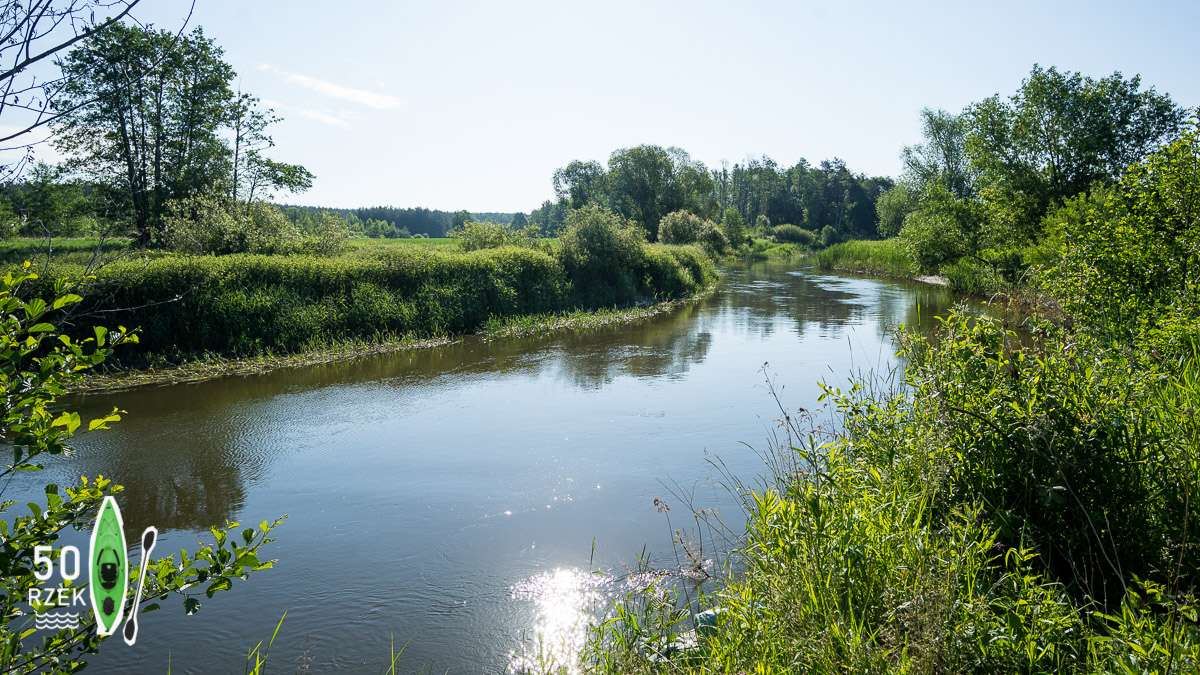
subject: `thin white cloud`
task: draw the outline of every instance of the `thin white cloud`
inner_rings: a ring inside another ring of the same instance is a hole
[[[350,122],[343,117],[333,113],[294,106],[274,100],[263,100],[263,104],[272,109],[284,114],[285,117],[292,114],[329,126],[346,129],[352,128]]]
[[[335,115],[315,110],[305,109],[297,109],[296,113],[301,116],[308,119],[330,126],[349,129],[351,126],[349,122]]]
[[[258,66],[259,70],[281,76],[285,81],[331,97],[373,108],[382,110],[399,108],[403,106],[403,100],[398,97],[382,93],[350,87],[305,75],[284,70],[273,65],[264,63]]]

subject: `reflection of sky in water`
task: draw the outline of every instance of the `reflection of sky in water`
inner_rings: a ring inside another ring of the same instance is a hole
[[[788,407],[813,406],[821,378],[840,385],[852,369],[894,364],[889,333],[896,324],[926,325],[950,299],[944,291],[866,279],[801,273],[774,265],[729,271],[717,293],[662,317],[613,329],[510,340],[466,339],[441,347],[186,386],[145,389],[83,400],[84,417],[119,407],[129,412],[111,432],[84,434],[74,457],[57,458],[42,475],[18,477],[4,497],[33,496],[47,480],[65,484],[83,473],[112,475],[128,487],[121,500],[129,531],[154,523],[163,531],[162,551],[193,545],[206,527],[229,517],[251,523],[289,513],[269,552],[279,566],[211,600],[192,618],[171,602],[145,617],[136,650],[105,650],[88,672],[166,672],[169,654],[172,672],[238,672],[245,649],[270,636],[284,609],[288,617],[271,654],[283,670],[303,654],[315,670],[380,671],[392,637],[405,646],[402,671],[497,672],[535,653],[538,644],[567,663],[580,643],[583,608],[618,588],[586,569],[621,570],[646,550],[658,568],[675,565],[670,530],[651,502],[676,484],[739,531],[741,513],[707,459],[716,455],[731,473],[752,483],[765,467],[742,442],[761,448],[779,414],[762,381],[767,361]]]

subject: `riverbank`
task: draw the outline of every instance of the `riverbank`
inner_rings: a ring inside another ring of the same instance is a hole
[[[596,310],[577,310],[561,313],[519,316],[490,320],[478,334],[485,339],[490,340],[549,334],[561,331],[585,331],[602,329],[618,325],[635,323],[659,316],[700,300],[710,295],[717,288],[714,282],[687,298],[663,301],[646,305],[627,308],[604,308]]]
[[[464,252],[397,246],[333,257],[286,255],[163,256],[140,260],[122,260],[103,267],[77,288],[84,299],[72,318],[72,333],[89,337],[95,326],[125,326],[139,330],[140,347],[118,354],[117,368],[124,370],[259,359],[273,361],[281,355],[327,352],[331,345],[396,342],[397,336],[416,341],[474,333],[495,319],[642,305],[691,297],[716,279],[714,262],[698,247],[634,244],[610,261],[604,240],[547,250],[507,247]],[[81,278],[86,270],[70,263],[52,264],[38,281],[45,295],[56,282]]]
[[[911,257],[897,238],[883,240],[856,240],[844,242],[830,246],[817,252],[811,256],[818,269],[880,276],[889,278],[911,280],[917,279],[920,273]]]
[[[530,337],[568,331],[588,331],[635,323],[657,317],[703,299],[714,291],[716,283],[710,284],[689,297],[625,308],[603,308],[595,310],[574,310],[561,313],[526,315],[490,319],[479,331],[454,337],[413,338],[408,336],[384,337],[377,339],[352,339],[291,354],[264,354],[241,358],[233,358],[210,354],[176,365],[169,364],[104,373],[90,372],[70,386],[70,393],[85,394],[108,393],[143,387],[187,384],[227,377],[259,375],[278,370],[307,367],[399,352],[440,347],[465,338],[476,337],[486,340]]]
[[[1004,302],[1023,312],[1035,312],[1052,318],[1061,317],[1061,311],[1055,303],[1030,286],[1016,286],[1005,283],[992,271],[977,261],[965,259],[946,265],[935,274],[921,273],[900,240],[894,238],[883,240],[854,240],[834,245],[813,254],[809,257],[820,270],[843,272],[909,281],[946,287],[959,293],[987,300]]]
[[[751,242],[749,246],[739,257],[749,260],[788,260],[800,257],[807,253],[807,248],[795,243],[776,241],[772,239],[755,237]]]

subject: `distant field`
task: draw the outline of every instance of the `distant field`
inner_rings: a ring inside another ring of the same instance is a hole
[[[390,249],[401,247],[444,250],[457,248],[457,240],[450,238],[412,238],[396,239],[374,238],[358,238],[350,240],[348,249],[355,250]]]
[[[87,264],[94,254],[98,252],[106,257],[131,249],[133,241],[127,238],[106,239],[102,242],[97,238],[38,238],[19,237],[0,240],[0,263],[9,264],[18,264],[25,260],[36,262],[44,262],[48,255],[56,262]]]
[[[40,238],[18,237],[0,241],[0,264],[18,264],[23,261],[44,262],[48,253],[54,262],[86,265],[97,250],[107,259],[134,252],[132,238],[109,238],[101,242],[100,238]],[[348,241],[347,252],[396,250],[403,248],[444,251],[457,249],[457,240],[449,238],[423,238],[389,239],[355,238]],[[151,250],[136,251],[139,256],[159,257],[171,255],[165,251]]]

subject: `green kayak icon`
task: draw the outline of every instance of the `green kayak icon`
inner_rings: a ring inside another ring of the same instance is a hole
[[[90,540],[89,564],[90,572],[89,594],[99,636],[108,636],[115,632],[123,617],[128,587],[128,560],[121,513],[114,496],[106,496],[99,510]]]

